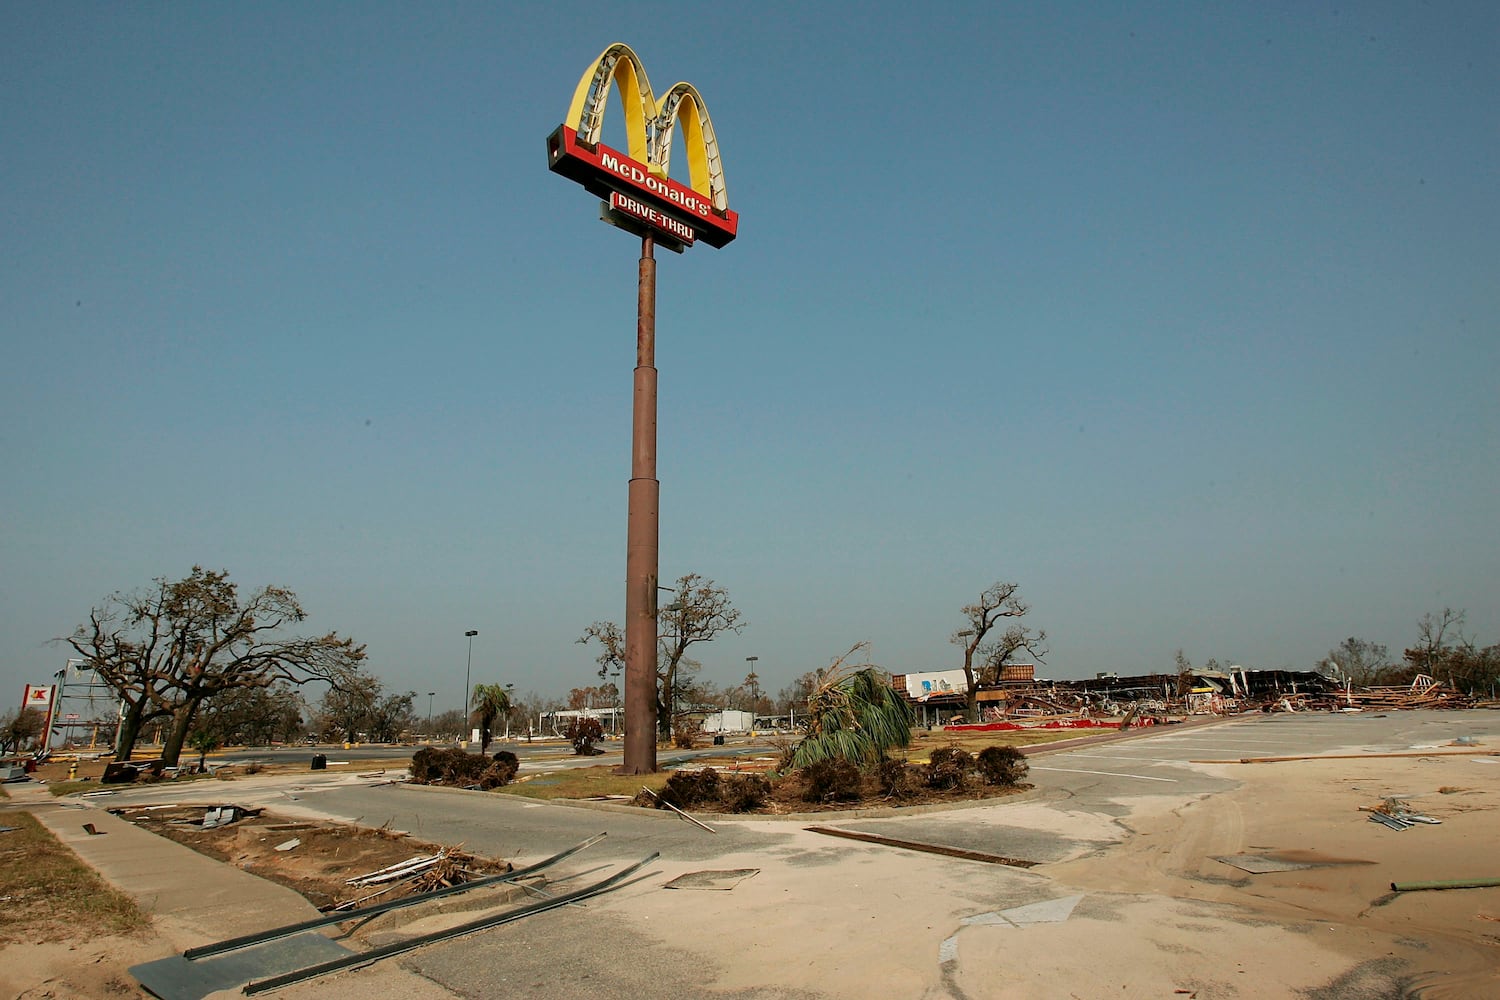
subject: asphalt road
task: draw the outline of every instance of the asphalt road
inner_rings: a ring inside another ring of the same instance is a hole
[[[1235,780],[1191,763],[1208,760],[1236,761],[1243,757],[1330,753],[1374,745],[1398,750],[1432,743],[1443,720],[1422,721],[1415,712],[1388,715],[1245,716],[1206,726],[1154,728],[1122,739],[1061,750],[1033,752],[1028,779],[1037,789],[1029,796],[1073,813],[1101,817],[1124,817],[1134,797],[1158,795],[1197,797],[1232,788]],[[610,838],[590,854],[621,859],[659,849],[668,860],[705,861],[739,851],[773,849],[784,839],[744,822],[710,823],[720,831],[712,835],[669,813],[646,812],[623,806],[598,808],[537,802],[516,797],[398,785],[342,784],[300,789],[298,805],[341,819],[394,828],[440,843],[465,843],[470,849],[493,856],[530,858],[550,854],[606,829]],[[1046,863],[1109,847],[1116,837],[1088,836],[1089,824],[1080,824],[1082,835],[993,821],[974,823],[961,809],[888,818],[842,819],[831,813],[819,824]],[[730,747],[662,755],[663,764],[731,750],[764,754],[765,747]],[[526,770],[608,762],[606,757],[528,765]]]

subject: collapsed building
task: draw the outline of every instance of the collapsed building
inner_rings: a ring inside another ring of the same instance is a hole
[[[1421,676],[1406,685],[1354,688],[1345,681],[1316,671],[1281,669],[1257,670],[1235,666],[1225,669],[1120,676],[1114,673],[1097,673],[1093,679],[1071,680],[1036,678],[1034,664],[1015,664],[1004,667],[999,678],[979,683],[976,696],[980,724],[1010,722],[1037,724],[1083,720],[1236,713],[1250,711],[1352,710],[1445,707],[1468,707],[1472,700],[1431,677]],[[965,722],[967,683],[963,669],[895,674],[891,683],[912,707],[919,724],[927,727]]]

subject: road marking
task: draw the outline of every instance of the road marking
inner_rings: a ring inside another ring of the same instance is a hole
[[[1124,773],[1065,768],[1043,767],[1032,765],[1029,770],[1038,771],[1051,771],[1088,774],[1119,777],[1162,782],[1177,783],[1177,779],[1145,776]]]
[[[1113,760],[1150,762],[1174,764],[1185,764],[1189,761],[1184,758],[1158,758],[1136,757],[1121,755],[1113,755],[1078,753],[1068,753],[1066,757],[1082,757]]]
[[[1284,746],[1290,741],[1286,740],[1268,740],[1244,739],[1231,737],[1224,739],[1224,743],[1247,743],[1276,746]],[[1201,738],[1201,736],[1188,737],[1174,734],[1161,736],[1156,738],[1156,742],[1165,742],[1176,743],[1182,740]]]
[[[1169,748],[1176,750],[1178,749],[1199,752],[1215,752],[1232,753],[1237,752],[1232,748],[1223,745],[1211,746],[1201,746],[1178,744],[1174,744]],[[1271,746],[1285,749],[1289,746],[1285,743],[1278,743]]]

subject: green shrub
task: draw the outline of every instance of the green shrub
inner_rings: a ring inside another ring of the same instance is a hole
[[[977,759],[977,768],[987,784],[1004,787],[1015,787],[1028,773],[1029,765],[1023,753],[1015,746],[990,746],[979,752]]]

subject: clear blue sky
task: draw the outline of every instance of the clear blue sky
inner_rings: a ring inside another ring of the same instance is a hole
[[[661,577],[697,571],[727,587],[751,627],[701,648],[707,678],[737,683],[751,654],[772,691],[863,638],[894,672],[955,666],[958,609],[996,579],[1017,580],[1053,639],[1045,673],[1060,677],[1170,669],[1174,649],[1258,667],[1307,667],[1350,634],[1402,648],[1423,612],[1462,607],[1481,642],[1500,642],[1500,335],[1500,5],[1477,3],[1036,4],[10,4],[0,7],[0,469],[0,708],[62,666],[64,635],[104,596],[202,565],[298,591],[318,628],[368,642],[372,672],[457,706],[472,627],[475,679],[555,693],[591,681],[591,655],[572,641],[591,620],[622,617],[637,242],[597,222],[597,201],[545,168],[544,137],[561,122],[578,78],[609,41],[632,44],[659,90],[686,78],[707,98],[742,234],[729,248],[660,255]],[[604,139],[622,144],[616,106]]]

